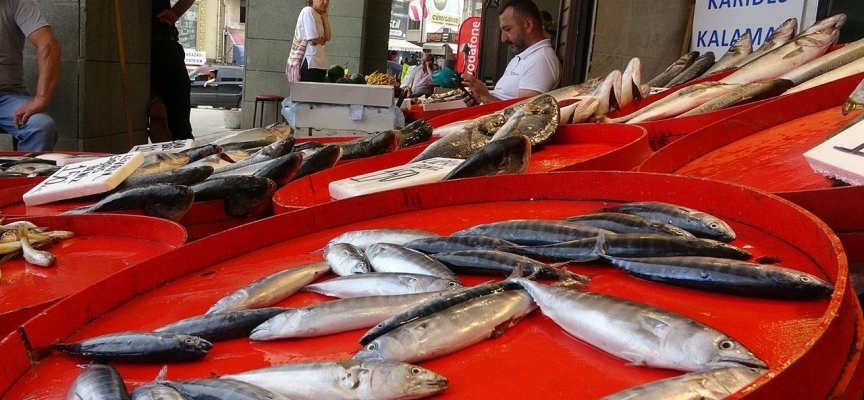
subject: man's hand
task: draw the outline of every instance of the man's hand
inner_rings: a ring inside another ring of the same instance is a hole
[[[478,101],[485,103],[498,101],[500,100],[491,95],[488,89],[484,83],[473,75],[466,73],[462,74],[462,83]],[[462,98],[468,106],[476,105],[476,103],[467,95]]]
[[[174,26],[179,17],[172,8],[167,8],[157,14],[157,19],[166,24],[170,26]]]
[[[25,103],[16,110],[13,116],[13,122],[17,129],[21,127],[21,126],[26,124],[30,117],[45,110],[48,105],[48,101],[37,97]]]

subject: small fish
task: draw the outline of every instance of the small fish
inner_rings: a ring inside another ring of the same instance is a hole
[[[153,184],[144,186],[133,187],[116,192],[89,206],[72,209],[62,213],[63,215],[143,209],[145,215],[167,219],[173,221],[179,221],[191,207],[195,194],[191,188],[183,185],[161,184]]]
[[[189,157],[188,163],[194,162],[206,157],[223,152],[223,148],[216,144],[207,144],[205,145],[199,146],[184,150],[178,153]]]
[[[744,34],[740,35],[737,39],[724,55],[709,69],[702,76],[706,76],[726,70],[734,66],[739,62],[753,53],[752,39],[749,31],[746,31]]]
[[[573,222],[550,220],[535,220],[526,219],[522,220],[511,220],[478,225],[453,233],[452,236],[486,236],[500,239],[523,245],[534,245],[555,243],[595,236],[603,230],[593,227]]]
[[[689,373],[643,384],[626,390],[603,397],[601,400],[660,400],[681,399],[720,400],[739,391],[765,374],[767,370],[759,368],[731,367]]]
[[[328,296],[340,298],[346,298],[372,296],[383,296],[430,292],[450,290],[462,287],[461,283],[457,281],[423,274],[391,273],[379,273],[372,272],[368,273],[344,276],[305,286],[303,290],[322,294]]]
[[[847,115],[851,111],[864,109],[864,79],[853,91],[848,98],[844,103],[842,110],[842,114]]]
[[[467,250],[481,250],[485,249],[492,250],[504,247],[516,246],[511,242],[496,238],[484,236],[440,236],[413,240],[404,244],[405,247],[429,254],[454,251]]]
[[[420,398],[440,393],[450,387],[447,378],[419,366],[389,361],[378,361],[342,360],[293,364],[286,364],[226,375],[220,378],[244,381],[280,394],[291,399],[306,400],[347,400],[351,399],[364,400],[387,400]]]
[[[734,67],[741,67],[768,53],[790,41],[796,34],[798,23],[797,18],[793,17],[786,20],[780,25],[770,34],[759,48],[746,57],[738,61],[734,65]]]
[[[24,226],[19,226],[19,237],[24,258],[28,263],[42,267],[52,267],[56,262],[56,256],[49,252],[42,250],[37,250],[32,247],[28,235],[28,229]]]
[[[77,376],[68,390],[67,399],[71,400],[110,399],[126,400],[131,399],[121,376],[118,370],[112,366],[105,364],[91,363]]]
[[[431,256],[451,268],[454,272],[473,275],[488,275],[509,276],[520,270],[528,274],[535,274],[539,278],[554,279],[564,274],[571,278],[582,281],[589,281],[588,277],[565,271],[561,271],[549,265],[534,260],[530,258],[498,250],[464,250],[460,251],[436,253]]]
[[[196,316],[188,318],[157,328],[153,332],[180,334],[199,337],[210,342],[228,340],[243,337],[248,337],[254,328],[270,318],[287,310],[286,308],[269,307],[260,309],[227,311]]]
[[[269,202],[276,189],[275,182],[267,178],[241,175],[237,176],[227,175],[223,176],[213,176],[190,187],[194,194],[194,198],[196,202],[202,201],[223,200],[225,213],[232,216],[244,216],[264,203]]]
[[[694,237],[692,234],[679,227],[654,220],[630,214],[601,212],[564,218],[562,220],[575,222],[587,225],[617,233],[654,233],[687,237]]]
[[[417,144],[426,142],[430,140],[434,129],[433,125],[422,119],[410,123],[400,130],[398,147],[399,149]]]
[[[330,267],[324,262],[318,262],[294,267],[266,276],[238,290],[219,300],[208,310],[206,314],[256,308],[270,307],[287,298],[309,284],[330,271]]]
[[[669,88],[688,82],[697,78],[704,74],[712,65],[715,65],[715,56],[713,52],[708,51],[697,58],[691,66],[686,69],[664,86],[664,87]],[[744,34],[749,36],[749,32]]]
[[[134,171],[130,176],[136,176],[167,171],[182,167],[190,163],[190,158],[188,155],[177,153],[156,153],[144,157],[144,163]]]
[[[333,272],[340,276],[344,276],[367,273],[371,271],[370,263],[363,251],[355,246],[347,243],[335,243],[325,247],[324,254],[325,259]]]
[[[523,172],[527,169],[531,155],[531,140],[526,136],[512,136],[501,139],[491,141],[477,152],[460,164],[443,178],[443,180],[459,179],[468,177],[487,176],[506,174],[517,174]]]
[[[396,150],[399,143],[399,135],[397,131],[389,130],[372,134],[366,137],[361,138],[346,142],[341,142],[337,144],[342,148],[342,155],[340,159],[347,160],[369,157],[388,153]]]
[[[303,155],[302,162],[298,170],[290,180],[293,181],[314,173],[331,168],[341,159],[343,152],[342,148],[337,145],[327,145],[320,148],[316,148],[309,153]]]
[[[264,147],[251,156],[241,161],[238,161],[232,164],[222,166],[217,168],[214,174],[223,174],[232,170],[242,168],[253,164],[278,158],[284,156],[292,151],[294,144],[294,137],[282,139]]]
[[[646,83],[652,87],[662,87],[670,81],[693,63],[700,54],[697,50],[684,55],[674,62],[663,72]]]
[[[210,342],[194,336],[146,332],[121,332],[91,338],[73,343],[57,343],[49,346],[53,349],[73,356],[101,361],[116,362],[163,362],[190,361],[203,358],[213,346]]]
[[[767,81],[746,84],[728,93],[713,99],[695,108],[680,115],[682,117],[714,111],[781,95],[794,85],[788,80],[779,78]]]
[[[156,184],[169,184],[189,186],[207,179],[214,172],[214,168],[210,166],[199,165],[194,167],[188,166],[184,168],[179,168],[167,171],[142,175],[132,176],[123,181],[117,188],[121,190],[126,188]]]
[[[301,164],[302,156],[298,153],[290,153],[283,156],[253,164],[247,166],[222,173],[216,175],[217,177],[235,175],[245,175],[271,179],[280,187],[288,183],[297,172]]]
[[[660,202],[633,202],[605,208],[601,211],[631,214],[655,220],[677,226],[690,232],[699,237],[725,241],[731,241],[736,238],[736,234],[729,225],[720,219],[704,212],[673,204]]]
[[[740,68],[730,75],[723,78],[719,82],[730,84],[743,84],[774,79],[792,70],[801,65],[819,57],[826,53],[828,49],[839,36],[839,31],[833,28],[798,37],[773,51]]]
[[[410,229],[386,228],[381,228],[377,229],[348,231],[330,240],[327,245],[338,243],[349,243],[363,250],[375,243],[390,243],[400,245],[412,240],[440,236],[434,233],[426,231]]]
[[[161,384],[174,389],[185,398],[192,400],[227,399],[236,400],[289,400],[284,396],[273,392],[264,388],[244,382],[230,379],[191,379],[193,380],[169,381],[162,381]]]
[[[374,271],[379,272],[402,273],[412,273],[430,275],[459,282],[459,280],[456,274],[439,261],[423,253],[390,243],[377,243],[368,247],[365,251],[367,257]]]

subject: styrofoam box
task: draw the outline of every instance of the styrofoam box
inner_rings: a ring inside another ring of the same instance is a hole
[[[364,105],[380,107],[391,107],[394,103],[394,87],[387,85],[370,85],[335,83],[297,82],[290,85],[290,98],[292,102],[302,102],[336,104],[347,104]]]
[[[442,110],[455,109],[465,108],[467,107],[463,100],[459,99],[445,102],[426,103],[422,104],[424,111]]]
[[[144,163],[144,155],[140,152],[132,152],[92,160],[65,166],[60,169],[23,195],[23,201],[28,207],[68,199],[107,192],[116,187]]]
[[[803,155],[815,172],[838,179],[853,185],[864,185],[864,120],[852,126],[808,151]]]
[[[363,107],[362,118],[358,120],[352,120],[349,115],[349,105],[337,105],[304,103],[297,106],[295,117],[295,125],[297,129],[308,128],[319,130],[335,130],[360,131],[369,133],[387,130],[396,129],[396,118],[391,108],[379,107]]]

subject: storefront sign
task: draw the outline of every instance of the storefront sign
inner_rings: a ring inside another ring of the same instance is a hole
[[[803,19],[807,4],[807,0],[696,0],[695,7],[691,50],[703,52],[713,51],[718,60],[738,38],[746,32],[750,32],[754,49],[758,48],[774,30],[779,25],[787,19],[793,17],[798,18],[799,26],[803,26]]]
[[[190,49],[184,49],[185,53],[185,64],[190,65],[204,65],[206,62],[206,51],[198,51]]]
[[[408,16],[408,3],[400,0],[393,0],[391,7],[390,30],[390,38],[405,39],[407,38]]]
[[[456,68],[459,73],[466,73],[475,74],[479,63],[479,50],[481,38],[481,21],[480,17],[472,17],[465,20],[462,25],[459,32],[459,39],[457,56],[456,61]],[[466,43],[470,47],[467,56],[461,51]]]
[[[459,40],[458,33],[450,30],[450,28],[443,28],[443,32],[435,32],[427,33],[426,38],[426,42],[433,42],[450,43],[457,44]]]

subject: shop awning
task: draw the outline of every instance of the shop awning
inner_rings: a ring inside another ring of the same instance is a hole
[[[388,49],[393,51],[422,52],[422,47],[421,47],[402,39],[390,38],[388,45]]]
[[[436,42],[427,42],[423,44],[423,50],[428,50],[431,54],[436,55],[445,55],[445,46],[449,46],[451,51],[455,54],[457,45],[455,44]]]
[[[234,45],[245,45],[245,29],[227,28],[228,33]]]

